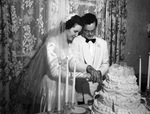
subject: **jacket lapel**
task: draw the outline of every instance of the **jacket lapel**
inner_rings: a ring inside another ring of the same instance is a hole
[[[102,44],[101,44],[97,42],[96,41],[95,49],[95,53],[94,60],[93,64],[94,68],[99,69],[99,67],[102,61],[102,54],[103,56],[102,52],[103,54],[103,49],[101,48],[103,48]]]

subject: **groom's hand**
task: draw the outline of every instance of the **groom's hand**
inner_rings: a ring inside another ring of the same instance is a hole
[[[102,75],[100,70],[96,70],[90,65],[88,65],[86,69],[87,73],[90,73],[91,75],[90,79],[88,80],[91,81],[94,83],[97,82],[101,82],[102,80]]]

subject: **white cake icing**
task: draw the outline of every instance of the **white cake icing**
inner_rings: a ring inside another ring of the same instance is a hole
[[[99,91],[100,92],[96,93],[100,95],[100,97],[94,100],[94,104],[92,106],[92,114],[146,114],[147,109],[146,111],[145,105],[141,103],[141,96],[139,92],[138,91],[138,86],[136,81],[137,79],[134,74],[134,72],[133,68],[126,66],[122,66],[117,64],[113,64],[109,69],[109,70],[106,76],[106,81],[105,79],[103,83],[104,85],[103,90]]]
[[[85,114],[86,113],[86,109],[83,107],[78,107],[80,106],[76,107],[75,107],[72,109],[70,114]]]

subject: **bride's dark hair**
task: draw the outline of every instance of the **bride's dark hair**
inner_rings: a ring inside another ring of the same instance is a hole
[[[81,17],[77,15],[76,15],[72,17],[71,18],[71,19],[66,22],[66,29],[69,29],[73,27],[74,26],[76,25],[74,24],[77,24],[81,26],[83,26],[83,23]]]
[[[65,31],[66,30],[70,29],[76,25],[77,24],[81,26],[83,26],[82,18],[80,16],[76,15],[73,16],[68,20],[65,22],[63,20],[60,24],[60,31],[61,33]]]

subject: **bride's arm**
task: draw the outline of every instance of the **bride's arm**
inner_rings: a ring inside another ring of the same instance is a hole
[[[69,62],[69,67],[70,71],[72,71],[73,73],[74,67],[75,65],[76,67],[76,73],[75,74],[77,78],[89,78],[92,76],[90,74],[86,72],[86,67],[88,66],[84,64],[84,65],[79,61],[78,61],[73,57],[72,57]]]
[[[47,57],[49,66],[50,72],[52,78],[58,77],[60,73],[59,64],[60,59],[58,55],[59,55],[59,51],[60,51],[56,45],[55,44],[51,42],[52,43],[48,43],[47,46]],[[61,75],[62,77],[66,77],[67,71],[66,66],[67,68],[67,59],[63,59],[62,61],[61,59]]]
[[[56,77],[58,77],[59,73],[59,65],[58,56],[56,55],[58,55],[56,50],[56,46],[53,42],[49,42],[49,44],[48,42],[46,47],[47,51],[47,58],[49,67],[50,73],[53,78]]]

